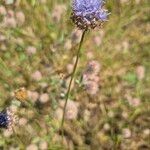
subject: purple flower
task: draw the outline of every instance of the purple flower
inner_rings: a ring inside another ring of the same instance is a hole
[[[8,109],[1,111],[0,114],[0,128],[2,128],[11,129],[16,120],[16,119],[13,113]]]
[[[103,9],[104,1],[102,0],[73,0],[72,9],[73,13],[72,11],[72,17],[71,17],[73,21],[77,26],[78,27],[81,29],[85,29],[92,28],[92,29],[100,25],[101,25],[102,22],[107,21],[107,18],[108,14],[107,10]]]

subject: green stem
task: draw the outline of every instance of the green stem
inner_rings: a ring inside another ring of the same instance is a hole
[[[73,70],[70,81],[66,95],[65,104],[63,110],[63,115],[61,123],[62,134],[63,132],[63,128],[65,117],[66,108],[70,93],[71,89],[72,82],[75,75],[75,74],[77,67],[79,59],[80,53],[84,38],[86,31],[87,30],[83,31],[81,39],[77,53],[77,55]]]

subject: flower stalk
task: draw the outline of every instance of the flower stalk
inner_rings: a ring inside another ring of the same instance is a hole
[[[71,77],[68,88],[65,99],[65,102],[63,110],[63,114],[61,124],[62,136],[63,134],[63,127],[65,119],[65,116],[66,108],[69,97],[71,89],[71,87],[75,74],[75,73],[77,69],[77,67],[79,60],[81,49],[84,39],[86,31],[85,29],[82,34],[82,35],[79,45],[78,50],[76,56],[76,60],[74,66],[73,71],[71,75]]]

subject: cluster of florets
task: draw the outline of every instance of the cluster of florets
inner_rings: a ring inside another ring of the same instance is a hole
[[[75,24],[76,24],[78,28],[86,30],[91,28],[92,29],[93,29],[98,26],[102,26],[100,25],[105,21],[107,21],[108,13],[108,11],[103,8],[104,4],[104,1],[102,0],[73,0],[72,9],[72,13],[71,18]]]
[[[0,128],[12,129],[13,125],[16,123],[17,119],[13,112],[9,109],[8,108],[0,112]]]
[[[100,66],[99,62],[98,62],[94,60],[93,60],[88,63],[86,68],[83,74],[83,84],[86,90],[89,95],[96,95],[99,89],[99,83],[98,85],[99,81],[99,75],[98,75],[100,70]]]
[[[80,103],[70,100],[68,100],[68,102],[66,106],[65,117],[65,119],[69,120],[73,120],[77,119],[79,108],[78,110],[79,104]],[[55,117],[59,120],[61,120],[62,119],[63,111],[65,103],[65,101],[60,101],[59,106],[56,110],[55,113]]]

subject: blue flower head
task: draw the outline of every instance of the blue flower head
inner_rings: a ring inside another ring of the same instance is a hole
[[[103,8],[104,2],[103,0],[73,0],[72,9],[72,17],[71,17],[74,23],[81,29],[87,29],[92,28],[92,29],[100,25],[101,25],[102,22],[107,21],[108,14],[107,10],[106,10]]]
[[[16,119],[13,114],[9,109],[5,109],[7,110],[2,110],[4,111],[0,112],[0,128],[2,128],[11,129],[14,124],[15,123]]]

